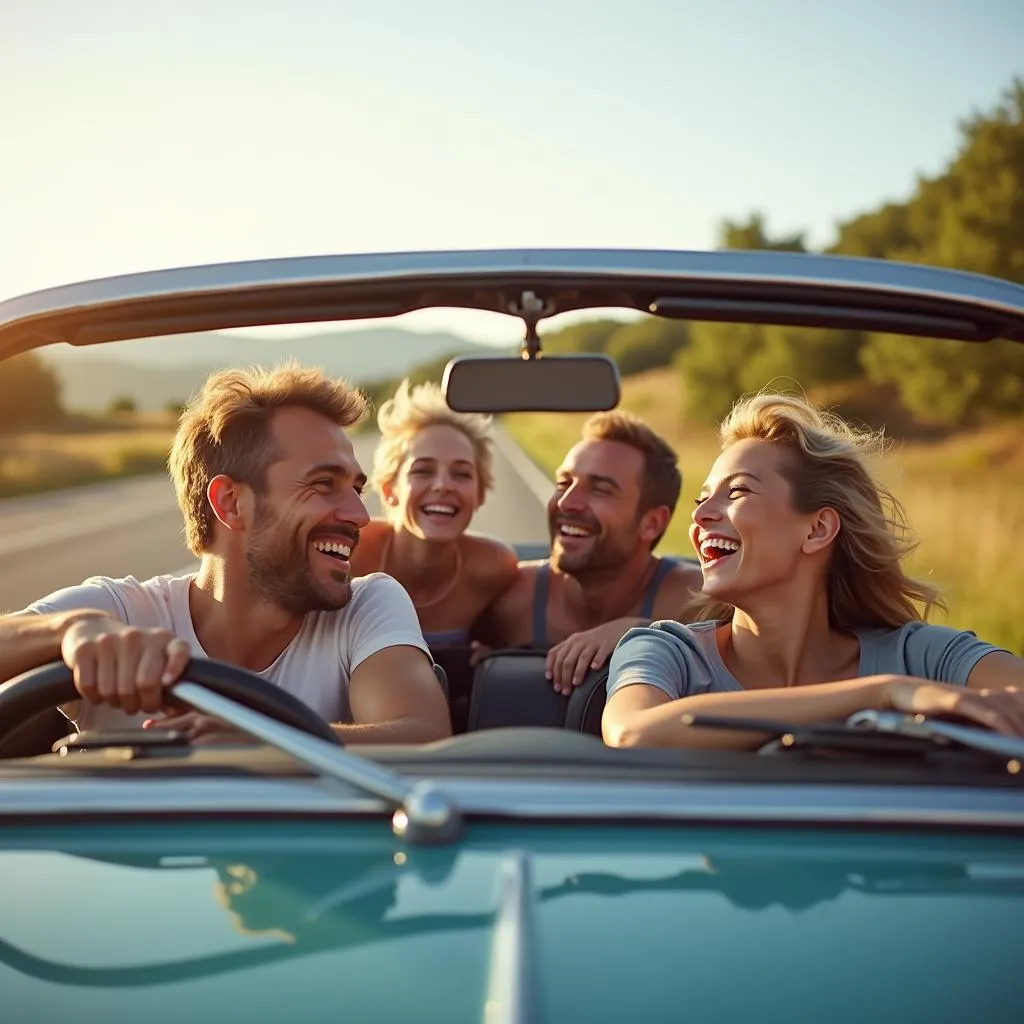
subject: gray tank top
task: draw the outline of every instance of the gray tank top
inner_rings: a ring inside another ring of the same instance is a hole
[[[532,647],[545,648],[551,647],[547,630],[547,607],[550,584],[550,563],[546,562],[538,568],[535,580],[532,615]],[[678,563],[673,559],[662,556],[650,582],[644,593],[640,614],[640,618],[651,619],[657,592],[665,578]]]

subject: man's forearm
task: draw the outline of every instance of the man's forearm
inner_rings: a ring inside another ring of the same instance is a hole
[[[407,716],[389,721],[377,723],[356,724],[332,723],[332,728],[340,740],[345,744],[413,744],[426,743],[447,738],[452,735],[450,724],[422,717]]]
[[[65,633],[75,623],[87,618],[110,618],[107,613],[90,608],[66,612],[47,614],[14,614],[0,617],[0,681],[5,681],[33,668],[61,659],[61,646]]]

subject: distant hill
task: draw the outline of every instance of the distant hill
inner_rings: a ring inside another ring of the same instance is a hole
[[[62,402],[70,410],[104,409],[117,396],[131,396],[142,410],[160,410],[169,402],[185,401],[213,369],[256,364],[268,365],[292,357],[302,364],[322,367],[328,372],[360,383],[400,376],[418,364],[447,355],[495,351],[494,346],[485,346],[448,332],[421,333],[402,329],[384,327],[357,330],[316,333],[289,338],[263,338],[211,332],[147,339],[78,349],[67,345],[49,346],[38,353],[56,368],[62,382]]]

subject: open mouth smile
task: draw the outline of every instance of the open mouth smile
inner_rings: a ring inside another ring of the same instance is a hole
[[[456,506],[445,503],[432,503],[421,506],[421,512],[426,515],[434,517],[451,518],[457,515],[459,510]]]
[[[331,558],[347,567],[351,555],[351,551],[353,546],[351,542],[339,541],[318,540],[313,542],[313,547],[319,552]]]
[[[734,554],[741,546],[739,542],[729,538],[712,536],[704,539],[699,548],[702,568],[706,568],[719,565]]]
[[[576,523],[563,521],[556,524],[556,534],[560,540],[583,540],[591,538],[595,535],[596,531],[589,527]]]

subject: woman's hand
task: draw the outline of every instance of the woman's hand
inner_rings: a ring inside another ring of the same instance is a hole
[[[1024,693],[1012,686],[997,690],[975,690],[905,677],[893,677],[884,689],[884,701],[888,709],[931,717],[957,717],[1005,735],[1024,736]]]

